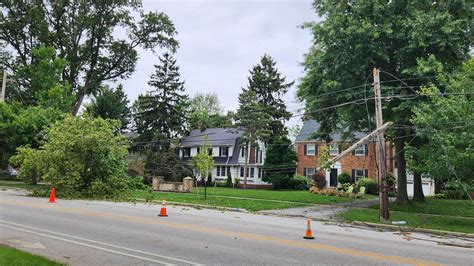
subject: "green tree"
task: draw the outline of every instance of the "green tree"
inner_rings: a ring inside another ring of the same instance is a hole
[[[137,48],[152,50],[159,48],[167,48],[174,50],[178,43],[173,37],[177,34],[174,26],[165,13],[152,12],[145,13],[140,1],[18,1],[6,0],[0,2],[1,11],[0,18],[0,40],[9,49],[14,52],[7,58],[6,65],[14,74],[20,68],[30,65],[34,57],[32,50],[42,45],[53,47],[59,58],[66,60],[68,64],[65,70],[61,73],[63,81],[71,86],[67,94],[76,96],[72,112],[75,116],[80,108],[84,97],[95,91],[103,82],[126,78],[134,71],[137,59]],[[29,76],[20,77],[27,88],[29,83]],[[123,31],[122,35],[115,34]],[[134,17],[139,17],[138,22]]]
[[[276,63],[269,55],[265,54],[261,59],[260,64],[254,66],[250,71],[250,75],[248,78],[248,83],[247,90],[252,91],[256,94],[258,101],[262,107],[262,111],[266,113],[271,119],[271,123],[266,127],[271,133],[268,139],[263,140],[266,142],[271,142],[272,137],[276,139],[280,136],[288,134],[282,121],[288,120],[291,116],[291,113],[286,110],[286,106],[282,98],[287,92],[294,82],[285,83],[285,77],[281,76],[276,67]]]
[[[294,173],[294,169],[296,169],[297,158],[296,153],[293,148],[290,140],[285,136],[281,136],[273,141],[273,143],[269,145],[266,153],[266,157],[263,168],[265,173],[262,179],[263,181],[272,183],[272,184],[276,183],[274,179],[281,178],[283,177],[284,179],[289,180],[293,177]]]
[[[237,126],[243,128],[245,132],[241,140],[242,141],[242,145],[245,149],[244,180],[244,188],[247,188],[248,164],[249,159],[248,157],[251,147],[255,147],[258,139],[268,139],[270,133],[269,126],[272,120],[269,114],[265,112],[265,107],[259,103],[256,93],[254,91],[244,89],[239,96],[239,108],[235,117]]]
[[[325,19],[318,23],[307,23],[306,27],[311,29],[313,36],[313,43],[310,51],[305,57],[304,63],[306,74],[302,79],[297,92],[300,99],[305,101],[308,114],[320,122],[322,132],[329,132],[341,124],[350,131],[363,131],[373,129],[373,118],[367,119],[368,115],[373,113],[373,101],[367,101],[367,109],[354,103],[364,103],[367,97],[366,82],[374,66],[378,66],[382,71],[382,81],[393,80],[392,75],[404,81],[382,83],[382,91],[384,95],[394,95],[389,101],[384,101],[384,119],[399,125],[411,125],[410,121],[413,106],[420,103],[405,95],[413,95],[419,86],[435,81],[432,77],[440,67],[447,73],[454,71],[469,55],[469,49],[472,42],[472,19],[473,15],[470,4],[465,1],[400,1],[382,2],[374,0],[344,1],[314,0],[313,6],[319,16]],[[413,134],[411,127],[396,127],[388,136],[395,142],[398,183],[397,203],[404,204],[409,202],[406,190],[406,175],[404,150],[407,140],[406,136]],[[333,107],[343,103],[345,106]]]
[[[40,106],[36,106],[25,108],[19,103],[10,103],[1,102],[0,107],[0,166],[4,167],[8,162],[10,157],[15,153],[15,149],[21,146],[27,146],[33,148],[39,148],[42,143],[46,140],[48,128],[56,121],[60,120],[64,117],[64,113],[54,108],[45,108]],[[35,183],[35,179],[31,182]]]
[[[131,111],[128,105],[129,103],[128,99],[126,95],[123,90],[123,86],[119,85],[116,89],[112,89],[107,86],[101,86],[98,90],[94,95],[94,97],[89,105],[86,105],[86,112],[94,117],[100,117],[104,119],[108,119],[117,120],[121,122],[121,130],[128,128],[129,120],[130,122]]]
[[[171,143],[171,139],[180,137],[185,133],[187,117],[186,112],[186,105],[189,97],[185,94],[184,83],[180,79],[179,67],[176,65],[176,61],[170,54],[166,53],[159,58],[161,64],[155,65],[155,71],[152,75],[148,84],[154,89],[145,95],[141,95],[134,104],[135,131],[142,136],[139,141],[155,141],[158,149],[169,149]]]
[[[125,157],[127,153],[127,141],[123,135],[117,133],[116,129],[119,125],[117,121],[106,121],[101,118],[79,117],[68,116],[64,120],[56,122],[50,129],[47,141],[37,149],[23,147],[18,149],[18,154],[11,158],[11,162],[20,166],[20,177],[27,179],[33,178],[49,181],[65,196],[74,197],[119,197],[128,190],[130,181],[125,174],[126,168]]]
[[[213,157],[209,154],[208,150],[212,148],[207,142],[208,137],[205,135],[203,145],[201,146],[197,155],[192,158],[191,163],[192,166],[195,170],[196,178],[204,181],[204,189],[205,187],[204,199],[208,198],[207,197],[207,186],[208,178],[215,164]]]
[[[223,115],[223,109],[221,106],[219,99],[215,93],[198,93],[193,97],[191,98],[189,103],[190,107],[189,114],[189,125],[190,129],[199,129],[203,130],[207,128],[218,127],[232,127],[232,121],[230,115]]]
[[[473,145],[474,141],[474,107],[473,91],[474,83],[474,59],[471,59],[458,74],[448,80],[445,88],[427,87],[422,89],[421,94],[429,99],[414,108],[414,114],[411,119],[418,137],[425,140],[426,144],[419,147],[408,146],[407,151],[408,166],[413,172],[426,173],[440,183],[450,180],[457,180],[473,186],[474,180],[472,173],[472,168],[468,167],[474,165]]]
[[[22,103],[26,106],[39,106],[55,108],[64,112],[70,112],[72,105],[74,101],[74,97],[68,94],[71,87],[67,82],[63,81],[61,76],[67,65],[66,60],[57,57],[54,48],[41,46],[32,50],[32,60],[30,64],[20,66],[12,76],[13,82],[8,83],[7,98],[11,101],[18,101]]]

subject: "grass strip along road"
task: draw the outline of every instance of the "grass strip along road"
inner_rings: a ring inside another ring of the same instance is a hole
[[[66,264],[61,264],[50,260],[46,258],[38,256],[22,251],[6,246],[0,244],[0,265],[24,265],[47,266],[57,266],[64,265]]]
[[[406,221],[406,226],[456,232],[469,233],[474,233],[474,202],[469,200],[451,200],[427,198],[424,203],[412,203],[408,205],[402,205],[390,204],[391,215],[390,222],[395,221]],[[353,209],[341,214],[341,216],[344,220],[350,222],[357,221],[379,223],[379,216],[378,205],[374,205],[369,209]]]

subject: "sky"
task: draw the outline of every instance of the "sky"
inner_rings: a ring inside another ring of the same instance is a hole
[[[276,60],[279,71],[287,78],[287,82],[295,80],[295,84],[284,98],[289,111],[294,111],[303,105],[297,103],[295,97],[296,84],[303,75],[303,68],[301,64],[304,55],[309,49],[311,42],[311,34],[309,29],[301,29],[301,25],[306,22],[319,20],[311,5],[312,0],[216,0],[212,1],[172,0],[143,0],[144,11],[157,11],[166,13],[173,22],[178,32],[176,37],[181,44],[175,56],[179,65],[182,78],[185,82],[186,91],[191,96],[198,92],[213,92],[217,94],[225,111],[238,109],[238,96],[242,88],[247,86],[247,80],[251,67],[259,63],[261,57],[266,53]],[[140,50],[135,73],[127,80],[121,81],[128,96],[132,102],[141,94],[150,89],[147,83],[151,74],[154,70],[153,65],[158,63],[158,55],[144,50]],[[286,125],[291,126],[298,122],[300,118],[294,118]]]

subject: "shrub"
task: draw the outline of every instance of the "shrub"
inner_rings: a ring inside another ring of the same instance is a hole
[[[232,185],[232,179],[231,175],[228,175],[226,181],[226,186],[228,187],[232,187],[233,183]]]
[[[304,176],[300,175],[295,175],[290,181],[290,188],[298,190],[306,190],[313,185],[313,184],[312,180]]]
[[[366,188],[366,194],[371,194],[375,195],[378,194],[378,185],[376,181],[372,179],[366,178],[364,178],[357,181],[354,190],[356,192],[360,191],[360,187],[362,187],[362,186]]]
[[[350,183],[344,183],[340,185],[337,189],[340,191],[347,192],[350,186],[352,186],[352,184]]]
[[[228,187],[227,180],[226,182],[220,181],[216,181],[215,184],[216,187]]]
[[[131,181],[125,174],[126,170],[125,158],[127,154],[127,140],[117,131],[118,123],[114,121],[107,121],[100,118],[86,118],[68,116],[62,121],[55,123],[48,133],[48,141],[38,149],[22,148],[18,150],[18,154],[11,160],[21,165],[20,173],[23,177],[40,176],[46,180],[51,182],[64,197],[85,197],[114,198],[125,197],[129,196]],[[38,160],[33,166],[32,160]]]
[[[351,183],[351,177],[348,173],[344,172],[340,174],[337,177],[337,179],[338,183],[342,185],[345,184]]]
[[[320,171],[317,171],[313,176],[314,184],[315,184],[317,188],[321,189],[326,187],[326,177],[324,172]]]
[[[466,183],[456,180],[451,180],[446,182],[444,187],[445,189],[444,194],[450,199],[467,199],[468,197],[467,192],[470,188],[470,186]]]
[[[286,175],[278,174],[274,174],[271,181],[272,183],[272,187],[275,189],[285,189],[289,188],[291,178]]]

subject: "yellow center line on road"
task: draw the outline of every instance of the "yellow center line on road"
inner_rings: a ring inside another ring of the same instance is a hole
[[[254,240],[264,241],[282,245],[306,248],[321,251],[327,251],[345,255],[367,258],[375,260],[392,262],[393,263],[417,265],[438,265],[437,263],[430,261],[383,254],[375,252],[364,251],[351,248],[345,248],[311,242],[305,242],[275,237],[260,234],[231,231],[212,227],[172,222],[155,219],[119,214],[103,211],[91,211],[65,207],[60,206],[60,203],[50,204],[45,203],[43,204],[1,199],[0,203],[17,206],[24,206],[47,209],[64,213],[76,214],[91,217],[102,217],[122,221],[138,222],[146,224],[158,224],[177,229],[221,235],[232,237],[236,237]]]

